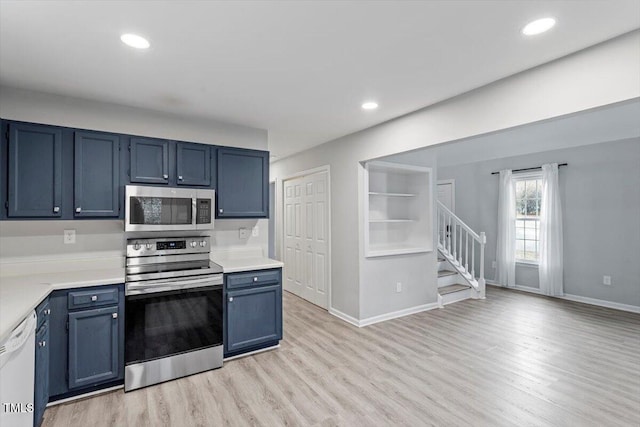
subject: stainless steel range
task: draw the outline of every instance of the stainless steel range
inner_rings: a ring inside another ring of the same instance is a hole
[[[221,267],[209,260],[210,237],[205,237],[133,239],[127,240],[125,322],[125,391],[131,390],[204,371],[221,367],[223,362],[223,319],[222,315],[223,299],[222,289],[223,277]]]

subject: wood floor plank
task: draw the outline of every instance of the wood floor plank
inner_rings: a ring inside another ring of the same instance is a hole
[[[226,362],[223,368],[126,393],[121,390],[48,408],[43,426],[135,426],[368,426],[640,426],[640,315],[502,289],[488,288],[486,300],[468,300],[437,309],[361,328],[345,323],[325,311],[286,292],[284,296],[284,338],[279,349]]]

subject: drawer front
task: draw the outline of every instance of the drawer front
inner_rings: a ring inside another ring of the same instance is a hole
[[[113,305],[118,303],[119,299],[118,288],[108,288],[106,289],[80,291],[73,291],[68,293],[68,309],[70,310],[91,307],[96,307],[108,305]]]
[[[237,273],[229,274],[227,277],[227,289],[231,289],[252,286],[258,286],[275,283],[280,283],[281,269],[275,269],[273,270],[268,270]]]

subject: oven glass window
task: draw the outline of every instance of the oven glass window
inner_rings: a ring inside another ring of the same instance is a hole
[[[126,345],[125,356],[127,364],[142,362],[185,352],[222,344],[222,288],[209,287],[131,296],[126,297],[125,337]]]
[[[188,198],[145,197],[135,196],[130,198],[130,224],[137,224],[162,225],[171,225],[192,224],[192,200]]]

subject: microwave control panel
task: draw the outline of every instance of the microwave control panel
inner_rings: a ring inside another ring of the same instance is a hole
[[[198,198],[196,202],[196,224],[211,224],[211,216],[212,212],[211,207],[211,199],[202,199]]]

